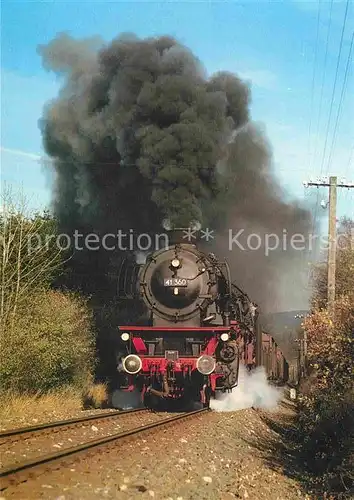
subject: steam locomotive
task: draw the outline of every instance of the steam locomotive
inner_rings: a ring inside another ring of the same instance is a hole
[[[136,296],[142,300],[147,313],[145,325],[119,325],[120,341],[123,345],[118,359],[119,387],[122,391],[138,391],[142,402],[147,407],[162,408],[180,404],[196,407],[208,407],[211,397],[215,397],[218,392],[232,391],[238,384],[239,367],[241,363],[251,370],[262,363],[262,345],[264,338],[259,325],[259,314],[257,305],[252,302],[248,295],[232,282],[228,262],[218,260],[213,253],[207,254],[199,250],[196,243],[186,241],[185,231],[181,229],[169,233],[169,246],[150,254],[136,276]]]

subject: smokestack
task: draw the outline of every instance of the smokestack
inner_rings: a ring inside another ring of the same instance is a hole
[[[164,227],[168,236],[168,240],[170,245],[181,244],[189,244],[187,243],[196,244],[201,238],[201,234],[200,230],[202,225],[197,221],[191,221],[188,226],[184,227],[172,227],[169,221],[164,221]]]

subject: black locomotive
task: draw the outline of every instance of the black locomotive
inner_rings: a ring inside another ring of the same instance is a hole
[[[244,292],[231,282],[228,263],[219,261],[213,254],[201,252],[195,243],[185,242],[185,230],[175,230],[170,236],[168,247],[151,253],[144,264],[139,267],[136,281],[132,280],[134,292],[130,300],[142,300],[145,306],[145,321],[138,320],[136,324],[119,326],[121,341],[123,345],[118,362],[120,373],[120,389],[127,391],[138,390],[144,404],[156,403],[156,398],[165,403],[185,399],[207,405],[216,391],[230,391],[237,386],[239,364],[243,363],[250,369],[260,363],[260,354],[262,339],[258,323],[257,307]]]

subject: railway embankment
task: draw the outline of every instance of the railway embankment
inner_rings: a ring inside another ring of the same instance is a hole
[[[207,412],[173,425],[159,428],[102,451],[85,456],[71,465],[59,467],[16,486],[10,487],[1,493],[5,500],[12,498],[31,500],[41,498],[61,500],[78,499],[83,500],[95,498],[121,499],[150,498],[169,500],[219,499],[224,500],[239,498],[278,500],[288,499],[311,498],[303,488],[294,461],[295,455],[288,436],[295,422],[296,410],[294,403],[284,399],[274,411],[247,409],[231,412]]]

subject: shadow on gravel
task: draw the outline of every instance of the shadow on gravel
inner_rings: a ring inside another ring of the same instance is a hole
[[[333,493],[329,493],[324,485],[323,476],[321,475],[324,465],[321,461],[317,459],[320,443],[315,444],[312,449],[304,445],[304,439],[300,432],[294,403],[282,402],[283,408],[292,409],[292,414],[284,415],[279,420],[279,414],[273,413],[259,413],[261,420],[269,429],[256,431],[253,438],[246,440],[250,446],[259,450],[265,458],[267,464],[271,469],[279,471],[298,482],[303,495],[307,494],[309,499],[316,499],[341,500],[354,498],[352,486],[342,483],[340,475],[336,474],[334,483]]]

